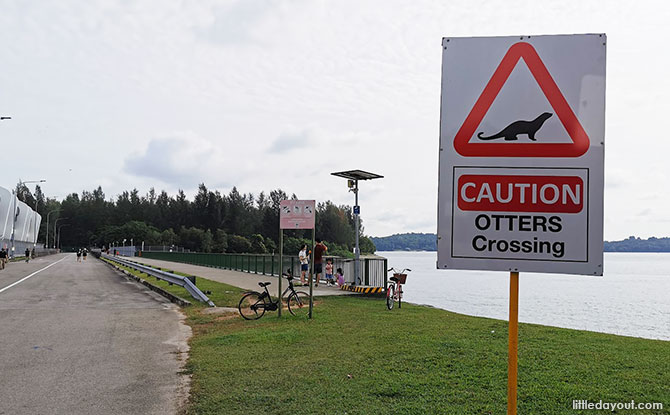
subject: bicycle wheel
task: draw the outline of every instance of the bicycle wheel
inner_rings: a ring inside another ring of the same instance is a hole
[[[401,284],[400,286],[399,284],[398,289],[398,294],[397,292],[398,300],[398,308],[401,308],[401,303],[403,291]]]
[[[288,308],[291,314],[298,316],[306,316],[309,311],[309,294],[302,291],[296,291],[290,295],[287,301]]]
[[[391,310],[394,305],[395,286],[392,284],[387,287],[386,304],[388,309]]]
[[[250,292],[243,296],[240,301],[238,305],[238,309],[241,315],[244,319],[251,320],[255,320],[260,318],[264,315],[266,308],[265,300],[261,298],[261,294],[257,292]]]

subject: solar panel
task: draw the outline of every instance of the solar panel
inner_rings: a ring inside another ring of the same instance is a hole
[[[348,171],[330,173],[335,176],[341,177],[352,180],[369,180],[374,179],[383,178],[383,176],[373,173],[367,172],[360,170],[352,170]]]

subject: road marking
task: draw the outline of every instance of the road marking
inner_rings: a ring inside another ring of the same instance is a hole
[[[64,257],[60,260],[53,263],[41,269],[36,271],[29,275],[5,287],[1,289],[0,288],[0,293],[1,293],[10,288],[28,279],[37,274],[66,259],[67,257],[68,256]]]

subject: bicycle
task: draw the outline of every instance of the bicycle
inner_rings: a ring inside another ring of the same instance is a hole
[[[386,296],[386,304],[388,309],[391,310],[393,307],[396,300],[398,303],[398,308],[401,308],[402,294],[403,294],[402,285],[405,284],[407,276],[406,272],[409,271],[411,272],[411,269],[406,268],[399,272],[395,268],[390,268],[387,272],[393,271],[393,276],[390,278],[391,282],[387,287]]]
[[[282,299],[286,298],[286,301],[289,312],[293,315],[300,316],[308,314],[309,305],[309,295],[302,291],[295,291],[292,280],[294,279],[290,271],[281,275],[288,280],[289,287],[282,293],[281,298],[273,301],[267,287],[272,282],[258,282],[259,286],[263,287],[265,291],[262,293],[255,291],[251,291],[245,292],[238,305],[238,309],[241,316],[247,320],[255,320],[260,318],[264,315],[266,311],[276,311],[283,303]]]

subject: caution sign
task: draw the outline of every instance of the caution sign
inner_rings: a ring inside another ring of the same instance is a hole
[[[476,38],[443,38],[442,106],[440,132],[440,160],[438,210],[438,268],[549,272],[602,275],[603,193],[603,168],[606,36],[594,35]]]

